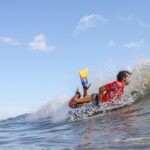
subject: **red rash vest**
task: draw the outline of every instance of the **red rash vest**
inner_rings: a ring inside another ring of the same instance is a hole
[[[103,94],[105,95],[102,95],[101,101],[102,103],[105,102],[111,102],[115,100],[121,99],[122,96],[124,92],[124,84],[123,83],[118,81],[114,81],[114,82],[106,84],[105,87],[107,91],[105,91],[107,92]]]

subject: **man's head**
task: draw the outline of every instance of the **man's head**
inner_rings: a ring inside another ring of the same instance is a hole
[[[120,71],[117,75],[117,81],[124,82],[125,85],[128,85],[130,82],[130,76],[132,73],[128,71],[124,70],[122,71]]]

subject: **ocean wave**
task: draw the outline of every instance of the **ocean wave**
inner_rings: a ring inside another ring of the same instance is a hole
[[[72,118],[68,112],[73,112],[70,114],[74,114],[73,116],[80,116],[80,118],[85,118],[92,115],[93,114],[99,112],[106,112],[109,110],[123,107],[123,106],[132,104],[133,103],[137,100],[142,98],[146,94],[149,92],[150,92],[149,88],[150,84],[150,61],[143,61],[141,62],[127,67],[127,69],[131,71],[133,73],[131,77],[131,81],[130,85],[126,88],[124,96],[121,101],[116,102],[111,105],[109,104],[103,105],[102,104],[100,108],[98,108],[87,106],[77,110],[73,110],[69,108],[68,107],[68,103],[70,98],[67,96],[56,97],[47,104],[46,105],[41,107],[39,110],[34,113],[30,115],[29,114],[28,120],[32,121],[35,120],[46,118],[50,117],[54,122],[64,120],[68,118]],[[95,87],[94,91],[98,91],[97,89],[100,87],[97,87],[99,86]],[[134,90],[136,94],[131,94]]]

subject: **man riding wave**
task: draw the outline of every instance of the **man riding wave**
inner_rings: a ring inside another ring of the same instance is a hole
[[[87,83],[89,82],[87,81],[82,83],[83,87],[84,93],[82,100],[81,98],[80,100],[81,94],[77,89],[77,91],[74,97],[70,100],[69,105],[72,108],[76,108],[81,106],[85,103],[88,103],[92,101],[92,100],[96,100],[98,102],[95,104],[110,103],[113,101],[120,100],[122,97],[124,93],[125,86],[129,85],[130,81],[130,75],[133,74],[128,71],[124,70],[122,71],[120,71],[117,75],[117,80],[111,83],[109,83],[105,85],[100,87],[99,89],[98,96],[97,96],[94,98],[91,97],[91,100],[87,95],[89,86],[91,85]],[[85,100],[84,98],[85,96]]]

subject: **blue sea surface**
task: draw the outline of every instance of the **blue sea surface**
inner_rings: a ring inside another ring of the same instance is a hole
[[[150,95],[147,95],[141,100],[135,104],[119,109],[115,111],[98,116],[88,118],[84,119],[71,121],[72,120],[67,119],[57,122],[53,122],[50,117],[42,119],[31,121],[27,119],[29,115],[24,115],[9,119],[0,121],[0,150],[34,150],[32,149],[41,150],[68,150],[99,149],[112,150],[119,149],[141,149],[146,150],[150,149]]]

